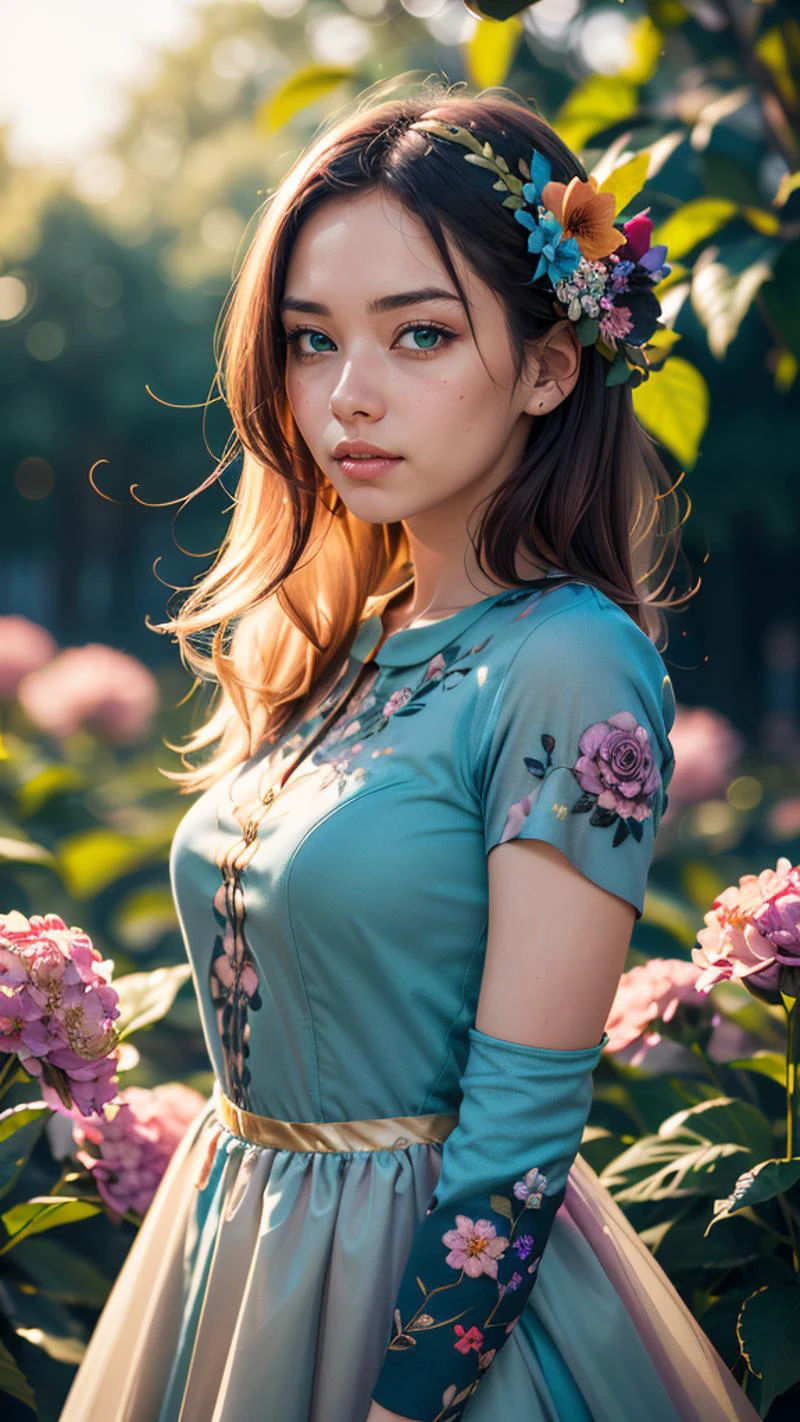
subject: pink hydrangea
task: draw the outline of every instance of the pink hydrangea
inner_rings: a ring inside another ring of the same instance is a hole
[[[445,1232],[442,1236],[442,1241],[449,1249],[445,1262],[454,1269],[463,1269],[468,1277],[477,1277],[485,1273],[497,1279],[497,1260],[503,1256],[508,1245],[508,1239],[504,1236],[498,1236],[495,1226],[486,1219],[473,1220],[463,1214],[456,1214],[456,1228]]]
[[[73,1129],[76,1159],[90,1171],[98,1191],[117,1224],[129,1209],[143,1216],[150,1204],[171,1157],[186,1130],[205,1104],[205,1097],[182,1083],[169,1083],[152,1088],[128,1087],[120,1092],[117,1100],[97,1117],[76,1117]]]
[[[18,686],[18,699],[37,728],[62,739],[80,729],[88,730],[117,745],[138,742],[149,732],[159,703],[158,685],[152,673],[137,658],[100,643],[66,649],[46,665],[24,677]]]
[[[630,1061],[630,1065],[639,1065],[649,1050],[661,1041],[661,1034],[651,1025],[657,1021],[669,1024],[682,1004],[694,1007],[707,1005],[707,998],[696,988],[700,970],[695,963],[679,959],[653,958],[644,964],[638,965],[622,975],[605,1028],[609,1039],[604,1051],[611,1053],[621,1052],[635,1043],[639,1044]]]
[[[112,961],[103,959],[81,928],[69,928],[57,914],[34,915],[29,919],[17,911],[0,915],[0,1052],[16,1054],[24,1070],[40,1080],[43,1099],[57,1111],[77,1107],[87,1114],[99,1111],[103,1104],[113,1099],[117,1086],[117,1032],[112,1023],[119,1015],[118,994],[110,982]]]
[[[707,992],[718,982],[731,979],[755,986],[760,991],[778,996],[782,963],[775,944],[759,924],[759,914],[771,899],[796,886],[797,869],[793,870],[789,857],[781,856],[774,870],[767,868],[757,875],[747,874],[740,877],[738,885],[728,887],[714,901],[712,908],[704,917],[706,927],[697,933],[699,947],[692,950],[693,961],[702,969],[697,981],[698,990]]]
[[[669,788],[669,806],[666,814],[723,794],[734,774],[744,748],[744,740],[725,716],[707,707],[688,708],[678,705],[670,739],[675,756],[675,767]]]
[[[9,615],[0,617],[0,698],[11,699],[16,695],[19,684],[26,675],[39,669],[54,657],[58,649],[56,643],[48,631],[38,624],[22,616]]]

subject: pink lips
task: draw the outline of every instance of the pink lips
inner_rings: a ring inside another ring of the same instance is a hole
[[[375,478],[381,475],[400,462],[401,457],[353,457],[344,456],[337,459],[340,466],[349,477],[357,479]]]

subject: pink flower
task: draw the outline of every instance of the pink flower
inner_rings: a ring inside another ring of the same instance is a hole
[[[455,1324],[455,1331],[460,1340],[453,1346],[459,1351],[466,1355],[472,1349],[479,1352],[484,1340],[484,1336],[474,1324],[468,1331],[460,1324]]]
[[[121,1091],[115,1102],[96,1117],[76,1116],[73,1127],[76,1158],[90,1171],[99,1193],[117,1224],[128,1209],[142,1216],[150,1204],[171,1157],[187,1128],[205,1103],[205,1098],[198,1092],[180,1083],[170,1083],[148,1089],[132,1086]]]
[[[80,729],[88,730],[114,743],[125,744],[140,741],[149,731],[159,703],[158,683],[148,669],[138,659],[99,643],[64,650],[45,666],[25,676],[18,686],[18,699],[29,717],[40,729],[56,737],[65,737]]]
[[[450,1249],[445,1262],[455,1269],[463,1269],[469,1277],[477,1277],[485,1273],[497,1279],[497,1260],[503,1256],[509,1241],[505,1236],[498,1236],[494,1225],[484,1218],[474,1221],[462,1214],[456,1214],[457,1229],[446,1231],[441,1240]]]
[[[738,980],[765,992],[778,994],[781,964],[771,939],[760,931],[755,920],[759,912],[773,895],[792,885],[790,860],[783,856],[778,859],[776,869],[765,869],[759,875],[747,874],[740,877],[738,886],[729,886],[714,901],[713,907],[704,917],[706,927],[696,935],[701,948],[692,950],[692,959],[702,971],[696,982],[699,991],[707,992],[718,982],[729,979]]]
[[[700,968],[695,963],[678,959],[654,958],[646,963],[635,967],[622,975],[605,1028],[609,1038],[605,1051],[612,1053],[621,1051],[638,1041],[639,1045],[629,1064],[638,1066],[649,1050],[661,1041],[661,1034],[650,1025],[659,1020],[666,1023],[671,1021],[682,1004],[693,1006],[707,1005],[705,995],[696,988]]]
[[[603,721],[592,724],[581,734],[579,745],[580,753],[575,766],[576,777],[584,790],[597,796],[597,806],[615,812],[623,819],[643,820],[651,815],[650,798],[661,783],[660,773],[654,761],[649,734],[630,711],[621,711]]]
[[[800,967],[800,868],[794,867],[789,872],[786,878],[753,916],[753,921],[759,932],[773,944],[777,961],[785,966]]]
[[[445,670],[446,664],[443,656],[440,651],[432,658],[427,667],[422,679],[423,684],[431,680],[439,680]]]
[[[53,658],[57,651],[57,644],[46,629],[22,616],[9,615],[0,618],[0,698],[13,698],[23,677],[43,666]]]
[[[383,713],[384,717],[389,717],[404,706],[411,698],[413,694],[412,688],[407,687],[399,689],[390,696],[383,708]]]
[[[687,708],[679,705],[670,738],[675,756],[675,767],[669,788],[669,805],[667,814],[679,807],[692,805],[723,794],[732,778],[744,748],[744,740],[726,717],[707,707]]]
[[[0,915],[0,1052],[16,1054],[24,1070],[40,1080],[43,1099],[56,1110],[70,1112],[76,1105],[83,1113],[99,1112],[103,1104],[113,1099],[117,1085],[117,1033],[112,1021],[119,1016],[118,994],[110,982],[112,960],[104,960],[80,928],[69,928],[57,914],[35,915],[28,919],[17,911]]]

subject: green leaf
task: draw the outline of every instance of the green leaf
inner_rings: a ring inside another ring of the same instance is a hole
[[[684,204],[679,210],[672,214],[659,226],[654,229],[651,235],[651,247],[665,243],[668,248],[668,260],[677,259],[688,254],[693,248],[713,235],[739,212],[738,203],[725,198],[711,197],[700,197]]]
[[[708,386],[700,371],[680,356],[674,355],[666,360],[663,366],[633,392],[633,402],[636,415],[647,430],[665,445],[681,463],[691,466],[696,460],[701,440],[708,422],[710,399]]]
[[[85,780],[79,771],[71,766],[54,764],[40,771],[20,786],[17,792],[17,806],[21,817],[26,818],[39,812],[54,796],[67,794],[73,791],[79,792],[85,789]]]
[[[32,841],[24,841],[12,838],[0,837],[0,860],[6,863],[49,864],[54,863],[54,856],[46,847]]]
[[[498,1195],[492,1195],[490,1198],[490,1206],[492,1210],[513,1222],[514,1217],[511,1203],[506,1197]]]
[[[638,109],[638,87],[624,79],[604,74],[596,74],[589,77],[572,90],[552,122],[562,139],[574,150],[580,150],[595,135],[632,117]]]
[[[764,1050],[758,1050],[752,1057],[738,1058],[728,1061],[726,1066],[763,1075],[784,1086],[786,1078],[786,1061],[783,1053]]]
[[[61,1303],[88,1307],[98,1310],[102,1307],[109,1293],[113,1279],[114,1262],[107,1259],[100,1261],[110,1270],[110,1277],[102,1272],[94,1261],[75,1248],[71,1248],[50,1235],[26,1238],[15,1247],[15,1260],[17,1268],[37,1287],[36,1298],[39,1290]]]
[[[344,81],[354,79],[355,73],[351,66],[314,64],[298,70],[282,83],[255,113],[255,128],[260,137],[269,138],[298,113],[328,94]]]
[[[758,301],[763,307],[786,347],[796,358],[800,358],[800,240],[784,244],[784,250],[773,268],[773,281],[763,287],[759,294]]]
[[[706,248],[694,266],[691,279],[691,303],[708,336],[709,348],[718,359],[722,359],[733,341],[761,286],[772,278],[773,270],[783,246],[779,239],[755,236],[725,247],[722,251],[717,247]]]
[[[186,963],[149,971],[129,974],[114,980],[114,985],[119,995],[120,1014],[114,1024],[121,1040],[133,1033],[162,1019],[170,1010],[180,988],[191,976],[191,967]]]
[[[0,1118],[0,1197],[8,1193],[16,1182],[25,1166],[41,1135],[46,1121],[52,1113],[49,1108],[38,1103],[27,1103],[4,1112]]]
[[[58,847],[58,866],[70,894],[77,899],[92,898],[109,885],[126,874],[160,858],[168,852],[170,836],[166,829],[146,834],[134,835],[117,833],[104,829],[93,829],[73,835],[61,841]]]
[[[522,22],[515,16],[506,21],[480,20],[472,35],[462,47],[470,82],[479,89],[505,84],[524,31]]]
[[[31,1408],[35,1415],[38,1415],[34,1393],[10,1352],[2,1342],[0,1342],[0,1391]]]
[[[757,1290],[744,1301],[737,1322],[737,1334],[743,1354],[751,1371],[762,1379],[760,1410],[764,1417],[773,1400],[800,1380],[800,1289],[792,1285],[767,1285]]]
[[[787,1160],[776,1158],[763,1160],[739,1176],[730,1195],[714,1202],[714,1215],[706,1230],[706,1234],[720,1221],[748,1208],[787,1192],[800,1178],[800,1155]]]
[[[722,1191],[732,1189],[735,1181],[752,1159],[762,1159],[773,1146],[772,1130],[768,1119],[752,1105],[728,1097],[713,1099],[675,1113],[662,1123],[657,1134],[644,1137],[615,1159],[599,1176],[618,1202],[639,1202],[713,1195],[719,1197]]]
[[[0,1215],[0,1219],[10,1237],[0,1248],[0,1254],[6,1253],[14,1247],[17,1235],[21,1238],[44,1232],[52,1228],[85,1219],[100,1212],[100,1204],[72,1196],[38,1196],[12,1207]]]

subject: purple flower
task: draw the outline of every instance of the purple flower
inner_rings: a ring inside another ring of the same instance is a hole
[[[513,1190],[515,1197],[525,1201],[527,1207],[540,1208],[542,1196],[547,1187],[547,1178],[537,1167],[528,1171],[525,1178],[514,1183]]]
[[[800,868],[793,867],[782,884],[753,916],[753,923],[760,933],[774,945],[777,962],[785,966],[800,967]]]
[[[518,1237],[513,1243],[513,1247],[521,1261],[524,1261],[530,1254],[534,1246],[534,1240],[532,1236],[525,1234]]]
[[[517,1289],[522,1282],[522,1275],[515,1271],[507,1282],[505,1286],[506,1291],[513,1291]]]
[[[583,789],[596,796],[599,807],[613,811],[623,819],[643,820],[651,815],[650,799],[661,782],[660,773],[655,763],[648,730],[628,711],[619,711],[604,721],[591,724],[581,735],[579,744],[580,754],[575,765],[575,773]]]

